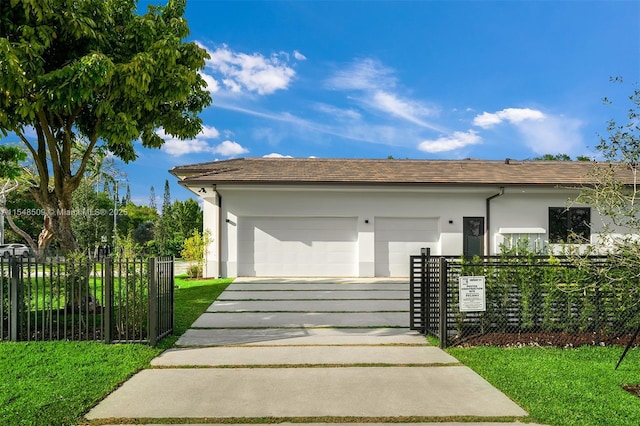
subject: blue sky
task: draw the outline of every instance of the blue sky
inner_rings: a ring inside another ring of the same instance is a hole
[[[605,133],[606,121],[628,107],[622,101],[640,77],[640,1],[222,1],[188,0],[186,16],[191,29],[191,37],[212,55],[203,72],[214,102],[201,114],[206,126],[196,140],[176,141],[167,136],[162,150],[140,149],[138,161],[122,167],[128,176],[135,201],[147,203],[151,185],[160,200],[165,179],[169,179],[174,200],[191,197],[167,171],[171,166],[241,157],[284,156],[300,157],[450,159],[471,158],[488,159],[525,159],[548,153],[593,156],[599,133]],[[617,100],[613,108],[604,106],[601,99],[606,96]],[[626,83],[621,85],[609,82],[610,76],[622,76]]]

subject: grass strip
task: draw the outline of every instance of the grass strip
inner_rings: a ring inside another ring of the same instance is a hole
[[[341,311],[319,310],[301,310],[297,311],[289,310],[231,310],[227,311],[225,310],[221,310],[211,311],[207,310],[206,313],[213,313],[211,314],[220,313],[228,314],[231,313],[235,314],[250,313],[293,313],[297,314],[310,313],[328,313],[351,314],[356,314],[363,313],[367,314],[372,313],[408,313],[408,311],[400,310],[393,310],[359,311]]]
[[[298,298],[276,299],[256,298],[234,299],[225,297],[224,299],[220,299],[220,302],[236,302],[259,301],[311,301],[315,302],[320,301],[406,301],[410,300],[406,298],[341,298],[334,299],[330,298]]]
[[[408,416],[390,417],[368,417],[346,416],[319,416],[315,417],[254,417],[192,418],[123,418],[97,419],[83,424],[91,426],[126,424],[222,424],[269,424],[292,423],[405,423],[470,423],[470,426],[474,423],[480,422],[487,423],[497,423],[516,422],[523,419],[515,417],[487,417],[465,416],[431,417]]]
[[[352,343],[347,344],[335,343],[298,344],[220,344],[198,345],[182,345],[176,346],[182,349],[210,347],[241,348],[270,348],[293,347],[371,347],[393,347],[397,346],[402,347],[432,347],[426,342],[424,343],[362,343],[358,344]]]
[[[302,324],[304,325],[278,326],[262,326],[248,327],[244,326],[240,327],[190,327],[191,330],[270,330],[281,329],[286,330],[305,329],[378,329],[382,328],[389,329],[406,329],[406,326],[392,325],[382,325],[360,326],[345,326],[323,325],[315,325],[311,326]]]
[[[153,366],[152,369],[281,369],[304,368],[347,368],[351,367],[366,368],[383,367],[381,368],[392,367],[460,367],[465,365],[458,362],[450,363],[317,363],[295,364],[288,364],[284,363],[278,364],[233,364],[211,365],[171,365]]]
[[[582,426],[597,425],[638,425],[640,417],[640,399],[624,390],[622,384],[640,383],[640,348],[631,350],[618,370],[613,370],[623,350],[619,347],[601,347],[586,346],[572,349],[543,348],[537,347],[507,348],[486,347],[464,348],[451,348],[446,351],[478,373],[530,413],[529,420],[548,425],[578,425]]]
[[[417,347],[430,347],[429,345],[423,344],[399,343],[375,344],[342,344],[338,343],[334,344],[290,344],[286,345],[260,344],[223,344],[191,345],[175,345],[175,348],[184,349],[215,348],[219,347],[230,348],[266,348],[293,347],[325,347],[329,346],[340,347],[390,347],[394,346]]]
[[[314,289],[293,288],[289,289],[285,288],[278,288],[262,289],[256,288],[252,289],[247,286],[244,288],[236,288],[229,290],[232,292],[324,292],[322,293],[331,292],[350,291],[375,292],[379,292],[383,291],[388,292],[405,292],[409,287],[404,288],[400,289],[378,288],[379,289],[371,288],[366,289],[364,288],[330,288],[322,289],[318,288]]]

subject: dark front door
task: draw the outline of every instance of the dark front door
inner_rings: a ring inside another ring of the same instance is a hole
[[[484,255],[484,217],[463,217],[463,256],[473,256],[477,255],[480,256]]]

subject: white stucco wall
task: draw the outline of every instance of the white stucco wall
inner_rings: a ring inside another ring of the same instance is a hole
[[[222,277],[220,269],[219,271],[220,261],[219,255],[220,253],[220,242],[219,228],[220,212],[218,195],[215,191],[211,190],[206,197],[202,197],[203,215],[203,228],[210,233],[210,244],[205,250],[205,258],[203,274],[206,277]]]
[[[486,217],[486,198],[499,193],[499,188],[443,188],[389,187],[382,189],[367,187],[335,187],[321,186],[301,188],[291,187],[255,187],[220,185],[216,188],[222,198],[221,208],[217,207],[220,201],[215,196],[204,199],[204,225],[212,234],[212,243],[208,251],[207,272],[208,276],[237,276],[239,257],[243,254],[238,252],[238,228],[244,218],[281,217],[356,218],[357,228],[357,275],[366,277],[375,275],[375,230],[376,218],[428,218],[437,220],[437,239],[428,244],[433,255],[461,255],[463,243],[463,217]],[[499,228],[542,228],[547,232],[541,238],[548,239],[548,207],[566,207],[567,200],[576,194],[565,190],[554,189],[534,190],[523,188],[506,188],[503,195],[491,200],[489,243],[490,254],[497,254],[502,237],[497,232]]]
[[[546,230],[545,234],[540,234],[540,239],[544,245],[548,244],[549,234],[548,211],[549,207],[571,207],[584,206],[570,201],[577,196],[577,192],[568,190],[559,189],[543,191],[522,188],[517,190],[507,191],[504,196],[496,198],[492,202],[491,217],[492,227],[490,235],[492,248],[492,254],[500,252],[500,245],[503,241],[503,236],[497,232],[502,228],[525,228],[540,228]],[[597,213],[592,209],[591,214],[592,227],[591,232],[591,244],[598,244],[603,226]],[[554,249],[552,244],[550,249]]]

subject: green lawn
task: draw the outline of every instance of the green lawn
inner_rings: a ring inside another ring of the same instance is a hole
[[[76,420],[125,380],[141,369],[148,367],[150,360],[172,344],[227,286],[233,280],[187,280],[177,277],[175,299],[175,335],[162,340],[157,348],[136,344],[105,345],[93,342],[40,342],[20,343],[0,342],[0,425],[58,425],[75,424]]]
[[[474,370],[510,397],[530,413],[529,421],[549,425],[640,425],[640,399],[622,389],[622,384],[640,384],[640,348],[635,348],[628,353],[618,370],[613,369],[624,349],[619,347],[583,347],[572,349],[561,349],[530,347],[508,349],[502,348],[479,347],[475,348],[449,348],[449,353]]]

